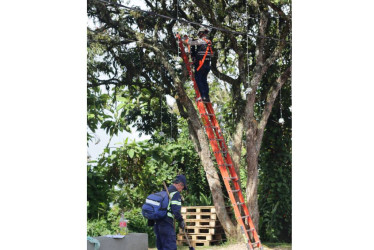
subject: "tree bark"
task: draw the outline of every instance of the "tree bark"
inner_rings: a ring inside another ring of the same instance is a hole
[[[259,220],[259,215],[260,217],[258,206],[257,192],[258,182],[258,155],[255,148],[255,143],[253,140],[249,141],[247,139],[247,155],[246,159],[247,165],[247,183],[246,188],[247,206],[250,212],[251,218],[257,230],[258,230]]]

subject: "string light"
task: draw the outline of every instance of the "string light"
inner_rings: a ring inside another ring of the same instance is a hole
[[[282,103],[281,88],[280,90],[280,116],[281,116],[278,122],[282,125],[286,122],[285,121],[282,114],[282,110],[283,106]]]

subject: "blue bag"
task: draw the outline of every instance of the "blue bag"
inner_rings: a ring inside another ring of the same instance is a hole
[[[162,191],[157,193],[151,194],[146,198],[146,202],[143,204],[142,209],[142,213],[144,217],[150,220],[158,220],[163,218],[166,217],[167,213],[168,203],[169,205],[169,199],[168,195],[166,191]]]

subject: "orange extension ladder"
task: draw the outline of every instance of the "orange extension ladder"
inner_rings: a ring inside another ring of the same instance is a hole
[[[177,33],[181,55],[186,66],[191,79],[193,83],[196,95],[197,106],[207,133],[210,144],[212,148],[227,190],[231,202],[233,206],[236,219],[241,228],[248,250],[259,249],[263,249],[261,242],[249,214],[249,211],[245,203],[241,189],[238,180],[238,176],[236,172],[230,155],[218,122],[215,115],[211,102],[203,102],[195,80],[191,70],[189,59],[185,51],[180,35]],[[234,193],[236,193],[238,200],[236,200]],[[242,209],[238,208],[241,206]]]

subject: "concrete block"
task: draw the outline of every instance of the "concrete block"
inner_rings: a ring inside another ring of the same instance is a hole
[[[145,233],[130,233],[123,238],[121,239],[115,239],[103,236],[95,237],[94,238],[96,239],[100,242],[100,246],[99,250],[148,250],[148,235]],[[94,250],[94,244],[87,241],[87,250]]]

